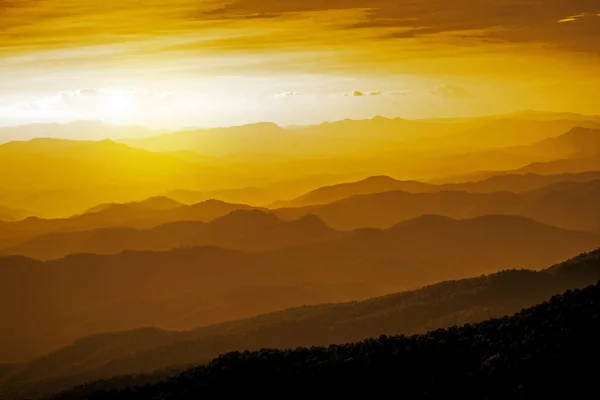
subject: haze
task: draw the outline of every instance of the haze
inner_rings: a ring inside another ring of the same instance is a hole
[[[88,119],[165,128],[228,126],[268,120],[285,126],[379,115],[412,119],[501,114],[526,109],[575,112],[587,114],[600,113],[598,102],[593,100],[600,89],[599,64],[600,5],[594,0],[542,0],[446,1],[420,0],[408,3],[389,0],[363,1],[305,1],[237,0],[230,2],[175,0],[168,3],[151,0],[128,2],[3,0],[0,4],[0,123],[6,125]]]
[[[600,0],[371,0],[210,0],[136,1],[0,0],[0,398],[4,400],[103,400],[286,397],[330,392],[342,396],[399,392],[411,399],[465,398],[469,399],[582,398],[595,389],[600,323]]]

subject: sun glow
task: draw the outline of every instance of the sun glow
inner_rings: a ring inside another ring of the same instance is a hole
[[[134,115],[136,110],[135,103],[135,92],[124,90],[113,90],[106,98],[102,105],[103,112],[109,119],[121,120],[130,118]]]

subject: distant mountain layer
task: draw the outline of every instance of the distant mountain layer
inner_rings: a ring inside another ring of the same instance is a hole
[[[150,198],[143,201],[121,204],[110,203],[98,205],[86,211],[85,214],[89,214],[103,212],[107,212],[116,213],[120,212],[124,214],[130,211],[143,210],[152,210],[156,211],[174,209],[183,206],[183,204],[164,196]]]
[[[0,170],[12,172],[0,175],[0,204],[8,207],[34,210],[42,217],[65,217],[102,203],[126,202],[162,194],[177,194],[179,200],[192,197],[194,203],[212,197],[236,203],[263,205],[282,199],[294,198],[311,189],[365,176],[387,174],[408,179],[432,179],[444,175],[470,174],[484,170],[508,171],[528,166],[533,163],[554,161],[558,158],[588,157],[596,147],[591,132],[598,131],[598,123],[594,118],[546,119],[538,121],[519,115],[443,122],[377,118],[359,121],[348,120],[297,129],[285,129],[273,124],[255,124],[237,127],[176,132],[123,143],[108,139],[96,141],[51,138],[61,129],[71,133],[78,127],[83,131],[98,123],[80,123],[68,125],[47,126],[49,137],[37,137],[28,141],[14,141],[0,145]],[[582,172],[583,165],[555,172]],[[538,150],[524,151],[522,146],[538,146]],[[264,189],[241,191],[243,187]],[[564,149],[565,153],[556,152],[557,148]],[[587,171],[597,169],[588,165]]]
[[[159,201],[156,198],[137,203],[113,204],[106,204],[95,207],[82,214],[69,218],[55,219],[28,218],[22,221],[0,224],[0,238],[6,247],[13,246],[40,235],[52,233],[100,229],[107,228],[115,229],[124,227],[133,228],[150,228],[177,221],[195,221],[206,222],[225,215],[235,210],[251,210],[256,208],[242,204],[232,204],[214,200],[210,200],[192,205],[179,205],[174,201],[163,199]]]
[[[476,149],[486,149],[533,144],[538,141],[558,136],[576,127],[600,128],[600,122],[592,118],[571,118],[564,116],[551,120],[546,118],[538,120],[517,115],[494,118],[477,118],[443,122],[431,120],[414,121],[398,118],[392,119],[381,117],[362,120],[347,120],[289,129],[282,128],[272,123],[259,123],[233,127],[189,130],[140,139],[124,140],[126,144],[154,151],[167,151],[190,150],[212,156],[221,156],[230,154],[254,152],[267,154],[312,155],[352,154],[358,152],[388,151],[395,149],[409,148],[420,151],[452,148],[469,150]]]
[[[80,140],[101,140],[109,138],[115,139],[138,138],[160,134],[165,132],[137,126],[127,126],[111,125],[96,121],[76,121],[66,124],[49,123],[47,124],[35,124],[5,127],[0,127],[0,143],[15,141],[24,141],[36,138],[46,138]]]
[[[0,249],[0,253],[25,256],[40,259],[55,259],[76,253],[115,254],[127,250],[168,250],[180,247],[188,247],[210,245],[249,251],[263,251],[301,245],[341,237],[343,233],[333,230],[321,221],[318,217],[309,215],[293,221],[283,221],[272,214],[257,210],[245,210],[241,209],[207,223],[200,221],[183,221],[173,222],[148,229],[120,228],[107,228],[83,231],[56,232],[41,235],[12,247]]]
[[[436,214],[456,218],[470,218],[493,214],[522,216],[567,229],[595,231],[600,230],[600,172],[587,172],[582,174],[499,176],[480,182],[451,185],[431,185],[419,182],[398,181],[388,177],[378,176],[357,182],[323,188],[312,192],[292,203],[313,203],[334,202],[300,207],[288,207],[271,210],[277,217],[286,220],[296,220],[312,215],[317,217],[336,230],[350,230],[368,227],[387,228],[406,220],[429,214]],[[179,246],[199,245],[208,243],[247,250],[264,250],[302,242],[300,238],[296,240],[271,237],[272,242],[260,240],[258,235],[255,240],[241,241],[238,235],[223,240],[198,237],[202,224],[187,224],[183,222],[207,222],[236,210],[269,210],[262,208],[213,200],[185,206],[166,197],[155,197],[142,202],[121,204],[104,204],[93,208],[84,214],[64,219],[50,219],[28,218],[22,221],[0,223],[1,253],[27,255],[42,258],[51,258],[75,252],[113,253],[126,248],[126,243],[130,243],[131,249],[152,249],[150,242],[158,249],[168,249]],[[502,187],[521,193],[493,192]],[[125,227],[146,230],[156,228],[151,232],[135,232]],[[394,188],[413,189],[415,193],[397,190],[385,191]],[[110,243],[118,241],[117,237],[125,240],[122,245]],[[346,196],[352,197],[334,200]]]
[[[575,127],[564,134],[557,137],[549,138],[528,146],[513,149],[513,151],[523,154],[535,155],[536,154],[551,156],[555,158],[580,158],[600,155],[600,129],[593,129],[581,127]]]
[[[281,223],[274,216],[258,212],[239,212],[209,224],[209,236],[238,242],[238,246],[260,246],[263,239],[280,244],[305,243],[258,253],[212,247],[178,248],[163,252],[141,251],[99,256],[90,254],[70,255],[63,259],[45,262],[19,257],[0,258],[0,309],[4,314],[1,336],[7,345],[2,347],[0,362],[22,361],[63,346],[79,337],[95,333],[152,326],[168,329],[184,329],[258,314],[304,304],[365,298],[448,279],[456,279],[512,268],[540,268],[600,246],[600,234],[564,230],[520,217],[490,216],[469,220],[455,220],[439,216],[425,216],[399,224],[387,230],[365,229],[342,235],[328,229],[316,218],[306,218],[294,223]],[[127,245],[128,231],[124,231],[113,243],[122,238]],[[177,225],[161,227],[167,236]],[[60,240],[49,245],[62,246]],[[238,230],[241,236],[229,235]]]
[[[597,339],[600,334],[600,283],[581,290],[568,290],[561,296],[554,296],[541,304],[521,311],[513,316],[487,320],[483,322],[434,331],[418,336],[380,336],[351,344],[281,350],[238,351],[222,355],[206,365],[187,370],[176,377],[149,385],[104,391],[102,382],[93,386],[98,389],[90,395],[86,387],[59,395],[53,399],[137,399],[141,398],[194,399],[204,396],[273,396],[288,392],[292,388],[295,396],[309,396],[315,393],[329,393],[344,397],[364,393],[379,396],[398,390],[400,379],[402,394],[411,399],[437,399],[449,396],[468,399],[551,398],[585,397],[596,389],[595,368],[590,368],[600,355]]]
[[[417,181],[402,181],[386,176],[374,176],[363,180],[324,187],[314,190],[296,199],[290,201],[277,203],[275,207],[299,207],[313,205],[325,204],[351,197],[358,195],[379,193],[398,190],[414,193],[424,193],[442,191],[460,191],[488,193],[505,191],[518,193],[528,191],[559,182],[585,182],[600,179],[600,164],[597,171],[593,171],[574,174],[563,174],[549,175],[527,174],[501,175],[491,177],[484,180],[464,183],[436,185]]]
[[[513,270],[476,278],[445,282],[420,289],[357,302],[296,308],[243,320],[198,329],[186,332],[169,332],[153,329],[145,329],[94,336],[76,341],[71,345],[40,359],[21,366],[1,382],[3,393],[46,393],[68,387],[89,380],[142,372],[146,373],[172,366],[174,371],[180,366],[203,362],[223,352],[246,349],[253,350],[264,347],[289,348],[356,341],[385,334],[390,335],[420,333],[437,328],[476,322],[513,313],[544,300],[567,289],[585,286],[600,279],[600,249],[537,272],[526,270]],[[122,386],[133,381],[133,376],[83,386],[72,393],[81,395],[102,387]],[[166,372],[144,378],[150,381],[160,379],[163,375],[173,373]]]
[[[0,221],[16,221],[21,220],[33,215],[34,214],[28,211],[10,208],[8,207],[0,206]]]
[[[562,189],[557,185],[552,192],[541,189],[522,193],[500,192],[482,193],[478,192],[450,191],[415,193],[397,190],[371,194],[359,195],[326,204],[292,208],[281,208],[273,211],[282,218],[295,219],[310,213],[320,217],[331,227],[341,230],[351,230],[367,227],[386,228],[405,220],[427,214],[437,214],[455,218],[469,218],[492,214],[519,215],[550,224],[570,229],[600,231],[600,179],[586,182],[577,182]]]
[[[411,192],[460,191],[490,192],[501,191],[521,192],[534,189],[563,180],[580,182],[600,178],[600,163],[593,163],[600,155],[600,129],[590,129],[577,127],[564,134],[522,147],[504,149],[505,152],[532,156],[541,156],[550,157],[553,161],[531,164],[511,173],[505,173],[499,172],[495,175],[491,173],[483,179],[479,180],[475,176],[472,182],[434,185],[416,181],[399,181],[386,176],[374,176],[361,181],[330,186],[317,189],[289,202],[277,203],[278,207],[294,207],[328,203],[357,195],[378,193],[396,190]]]

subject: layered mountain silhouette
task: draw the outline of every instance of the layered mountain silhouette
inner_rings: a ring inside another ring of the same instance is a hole
[[[275,236],[274,243],[307,239],[297,232],[316,231],[335,236],[317,242],[258,253],[211,247],[177,248],[166,252],[143,251],[106,255],[80,254],[45,262],[17,256],[0,258],[0,306],[7,317],[2,320],[3,351],[0,361],[19,361],[36,356],[88,334],[149,326],[174,329],[183,329],[272,311],[296,305],[355,299],[419,286],[440,280],[461,278],[511,268],[540,268],[597,247],[600,243],[599,234],[564,230],[519,217],[491,216],[462,221],[438,216],[426,216],[400,224],[388,230],[364,229],[339,237],[313,216],[284,225],[273,216],[258,212],[246,213],[236,212],[215,222],[211,229],[215,236],[227,240],[231,226],[240,226],[239,219],[263,225],[266,230],[249,229],[247,236],[239,236],[240,240],[256,245]],[[290,299],[283,287],[295,287],[306,284],[317,285],[316,289]],[[248,289],[254,296],[250,302],[229,294]],[[263,296],[263,292],[280,293],[272,296]]]
[[[600,232],[600,120],[597,116],[531,112],[476,118],[416,120],[380,117],[285,128],[269,122],[236,127],[163,132],[91,122],[0,129],[0,320],[0,398],[10,400],[39,398],[91,381],[58,398],[182,398],[228,394],[228,388],[243,388],[247,394],[293,388],[306,382],[306,389],[350,387],[388,388],[393,380],[408,398],[441,398],[440,393],[472,398],[541,397],[545,381],[558,382],[556,370],[575,382],[556,360],[569,363],[596,337],[596,287],[570,293],[511,318],[505,317],[565,291],[599,281]]]
[[[165,379],[150,385],[112,389],[99,383],[91,394],[89,386],[59,395],[53,399],[135,399],[140,398],[193,399],[204,396],[231,396],[235,395],[276,396],[293,387],[295,395],[308,396],[316,392],[346,396],[366,392],[379,396],[398,389],[398,376],[402,378],[402,392],[410,398],[431,399],[449,396],[476,399],[583,397],[595,390],[595,371],[589,367],[600,355],[596,342],[600,329],[600,283],[578,290],[569,290],[512,316],[487,320],[479,323],[440,329],[416,336],[390,336],[384,335],[354,343],[289,350],[263,349],[255,351],[236,351],[222,355],[205,365],[187,370],[172,379]]]
[[[518,194],[510,192],[494,192],[488,193],[457,191],[448,191],[417,193],[411,193],[404,191],[393,191],[355,196],[327,204],[290,208],[281,208],[274,211],[279,217],[292,219],[300,217],[309,213],[319,216],[331,227],[341,230],[351,230],[365,227],[386,228],[408,219],[427,214],[437,214],[455,218],[470,218],[493,214],[513,215],[524,216],[535,220],[569,229],[598,231],[600,227],[597,217],[598,209],[597,187],[600,180],[578,183],[584,196],[570,193],[570,188],[560,189],[555,187],[550,197],[541,195],[542,189]]]
[[[464,183],[450,184],[433,184],[416,181],[404,181],[385,176],[373,176],[357,182],[351,182],[319,188],[291,201],[276,203],[270,207],[298,207],[331,203],[340,200],[358,195],[379,193],[398,190],[413,193],[425,193],[445,191],[460,191],[488,193],[505,191],[519,193],[540,188],[552,184],[562,182],[587,182],[600,178],[600,171],[592,171],[575,174],[559,174],[553,175],[521,174],[492,176],[484,180]]]
[[[469,120],[451,121],[420,120],[414,121],[398,118],[377,117],[363,120],[346,120],[289,129],[285,129],[271,123],[260,123],[234,127],[181,131],[143,139],[125,140],[124,142],[133,146],[155,151],[193,150],[211,156],[221,156],[229,154],[254,152],[270,154],[300,155],[327,155],[352,154],[357,152],[382,151],[409,147],[416,150],[465,149],[482,149],[526,145],[562,134],[577,126],[592,128],[599,127],[598,122],[592,119],[572,118],[549,120],[538,120],[515,115],[496,118],[474,118]]]
[[[202,363],[221,353],[238,349],[256,350],[266,347],[283,349],[355,341],[386,335],[422,333],[430,330],[476,322],[513,313],[540,302],[567,289],[584,287],[600,278],[600,249],[537,272],[528,270],[508,270],[491,275],[431,285],[418,290],[399,293],[358,302],[302,307],[184,332],[171,332],[154,329],[144,329],[91,336],[42,358],[15,368],[1,381],[3,393],[46,393],[64,389],[87,380],[113,377],[118,375],[146,373],[171,367],[171,369],[146,377],[147,381],[158,380],[185,365]],[[123,386],[137,380],[132,376],[85,385],[77,389],[82,397],[102,385],[106,388]]]
[[[39,138],[0,145],[0,169],[14,172],[0,177],[0,203],[8,207],[32,210],[45,217],[64,217],[103,203],[122,203],[159,195],[182,195],[178,200],[196,197],[195,202],[208,199],[197,197],[198,193],[226,201],[257,205],[264,205],[279,199],[293,198],[315,187],[340,183],[346,180],[388,174],[405,180],[434,178],[442,175],[467,174],[483,170],[509,171],[524,167],[536,162],[553,162],[561,155],[551,150],[562,146],[583,149],[568,156],[584,157],[592,151],[590,132],[598,128],[597,122],[588,118],[579,118],[536,121],[519,115],[451,121],[415,121],[381,118],[355,121],[349,120],[299,128],[282,128],[273,124],[265,123],[236,127],[176,132],[144,139],[124,140],[128,145],[108,139],[98,141]],[[587,167],[579,164],[553,173],[578,172],[598,169],[588,162]],[[538,146],[540,151],[517,152],[514,146]],[[263,189],[242,191],[243,187]],[[308,187],[302,181],[313,182]]]
[[[557,159],[570,158],[582,158],[600,155],[600,129],[593,129],[581,127],[575,127],[566,133],[557,137],[546,139],[534,144],[513,150],[522,154],[537,155],[547,155]]]
[[[236,210],[222,217],[217,218],[207,223],[199,221],[182,221],[165,224],[149,229],[119,228],[108,228],[83,231],[55,232],[39,236],[12,247],[0,249],[0,253],[25,256],[44,260],[60,258],[73,253],[87,253],[104,254],[119,253],[126,250],[168,250],[180,247],[188,247],[210,245],[250,251],[263,251],[288,247],[337,238],[344,234],[330,228],[317,217],[309,215],[293,221],[284,221],[269,213],[258,210]]]
[[[125,204],[112,203],[100,204],[86,211],[84,214],[100,213],[101,212],[107,214],[118,214],[122,215],[128,212],[135,212],[139,210],[149,210],[156,211],[174,209],[182,206],[183,204],[164,196],[159,196],[157,197],[153,197],[139,202],[123,203]]]
[[[24,141],[42,137],[44,138],[78,140],[101,140],[107,138],[120,139],[145,137],[163,133],[159,131],[137,126],[129,126],[111,125],[96,121],[91,121],[76,121],[66,124],[59,124],[55,123],[45,124],[34,124],[6,127],[0,127],[0,143],[15,141]]]
[[[488,273],[507,268],[542,268],[546,265],[600,245],[598,234],[564,230],[521,217],[490,215],[467,220],[457,220],[437,215],[426,215],[396,225],[386,230],[370,229],[361,229],[339,239],[273,251],[274,255],[283,260],[294,260],[301,265],[308,265],[320,271],[320,277],[335,280],[338,271],[331,266],[344,266],[344,277],[387,285],[391,288],[413,287],[444,279],[454,279],[477,274]]]
[[[274,194],[269,190],[261,188],[251,187],[246,188],[227,189],[205,192],[186,190],[173,190],[166,193],[166,196],[186,204],[193,204],[213,199],[226,202],[239,203],[243,203],[253,205],[264,205],[272,201]]]
[[[216,218],[226,215],[235,210],[250,210],[255,208],[242,204],[232,204],[215,200],[211,200],[191,205],[178,205],[173,201],[162,198],[156,198],[137,203],[111,204],[95,207],[82,214],[69,218],[55,219],[28,218],[22,221],[0,225],[0,237],[4,240],[5,246],[12,246],[37,236],[52,233],[88,230],[107,228],[115,229],[124,227],[133,228],[150,228],[175,221],[210,221]]]
[[[33,215],[30,211],[23,210],[10,208],[8,207],[0,206],[0,221],[16,221],[21,220]]]

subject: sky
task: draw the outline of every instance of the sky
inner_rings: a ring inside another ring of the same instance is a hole
[[[377,115],[408,118],[432,118],[500,114],[526,109],[600,114],[600,0],[227,0],[0,0],[0,125],[8,125],[90,119],[119,124],[132,124],[166,128],[236,125],[269,120],[282,125],[302,125],[348,118],[367,118]]]

